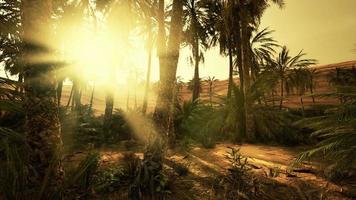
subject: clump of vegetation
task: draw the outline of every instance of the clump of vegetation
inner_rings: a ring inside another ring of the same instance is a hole
[[[254,135],[256,139],[256,141],[266,143],[274,143],[286,145],[294,145],[299,144],[305,141],[305,134],[296,126],[292,124],[300,118],[287,111],[271,107],[265,106],[261,106],[255,105],[251,111],[252,115]]]
[[[115,164],[116,165],[109,166],[103,169],[99,170],[97,174],[95,176],[95,191],[99,193],[105,193],[112,192],[121,188],[127,185],[128,185],[129,180],[130,180],[128,176],[129,174],[123,166]]]
[[[215,143],[219,136],[219,134],[223,125],[223,117],[219,109],[208,105],[205,105],[197,101],[192,102],[188,101],[176,107],[176,121],[175,123],[179,138],[185,138],[183,137],[191,138],[202,144],[205,148],[211,148],[215,146]]]
[[[248,158],[241,155],[238,148],[230,148],[230,150],[226,156],[226,159],[231,163],[231,168],[228,169],[228,173],[222,177],[219,178],[216,186],[215,184],[215,189],[217,193],[222,192],[223,196],[220,198],[227,199],[250,199],[256,196],[257,189],[257,185],[256,180],[253,176],[248,173],[251,169],[248,165]]]
[[[129,192],[128,196],[132,199],[139,199],[144,196],[148,196],[152,197],[166,195],[170,192],[168,186],[168,178],[162,173],[163,165],[163,150],[161,142],[157,138],[153,143],[148,145],[144,154],[144,158],[141,162],[136,158],[134,158],[128,162],[127,166],[129,167],[131,173],[134,179],[129,188]],[[133,155],[129,157],[134,157]]]
[[[64,192],[67,197],[72,198],[80,199],[87,198],[91,196],[95,186],[96,182],[95,178],[97,175],[99,166],[100,156],[99,152],[90,152],[78,165],[77,167],[67,172],[66,178],[64,185]]]
[[[105,132],[103,125],[103,116],[95,116],[93,113],[87,112],[87,106],[82,106],[79,112],[69,112],[65,109],[62,110],[61,115],[61,121],[63,125],[63,130],[64,138],[68,140],[68,143],[72,142],[72,149],[84,149],[89,146],[99,147],[103,145],[115,144],[121,140],[128,140],[132,138],[132,130],[124,116],[124,112],[118,109],[113,113],[112,117],[112,121],[110,124],[110,132]]]
[[[342,179],[347,172],[356,166],[356,158],[354,155],[356,147],[355,143],[356,139],[356,84],[355,77],[351,78],[348,75],[349,78],[342,79],[340,76],[338,80],[343,80],[340,82],[336,82],[336,92],[327,94],[320,94],[319,97],[335,97],[341,100],[341,104],[326,109],[325,114],[321,116],[306,118],[299,121],[297,125],[311,129],[312,131],[311,137],[312,137],[319,141],[317,145],[308,151],[302,153],[296,161],[297,164],[307,159],[314,158],[322,158],[327,163],[329,163],[329,173],[326,175],[332,180]]]

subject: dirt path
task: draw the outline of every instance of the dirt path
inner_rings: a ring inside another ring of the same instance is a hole
[[[240,152],[243,156],[248,157],[248,161],[252,167],[252,172],[258,179],[261,183],[261,188],[266,192],[262,198],[265,199],[341,199],[352,199],[344,197],[341,193],[342,188],[323,179],[319,174],[312,171],[305,173],[300,173],[294,172],[290,173],[286,171],[291,163],[301,150],[301,148],[293,148],[279,147],[260,145],[248,145],[219,144],[213,149],[208,149],[196,147],[187,152],[170,152],[168,159],[167,165],[174,169],[174,163],[183,165],[189,168],[189,174],[184,177],[177,177],[175,181],[172,199],[219,199],[214,192],[212,187],[217,181],[217,177],[225,174],[230,165],[225,156],[229,150],[229,147],[240,148]]]

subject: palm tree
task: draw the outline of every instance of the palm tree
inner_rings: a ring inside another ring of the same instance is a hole
[[[354,114],[356,111],[356,70],[350,71],[345,71],[349,78],[346,84],[340,87],[340,85],[336,85],[336,91],[332,93],[322,94],[317,95],[320,97],[326,97],[343,98],[347,100],[340,103],[340,104],[327,109],[324,115],[320,116],[302,119],[296,124],[308,129],[313,130],[312,137],[317,138],[318,144],[314,146],[309,150],[304,152],[296,159],[296,163],[300,163],[305,160],[315,157],[319,159],[321,154],[324,159],[328,161],[327,163],[331,165],[331,172],[342,172],[346,170],[351,170],[355,167],[356,163],[355,151],[356,145],[356,129],[355,125],[356,121],[356,115]],[[333,175],[338,175],[338,173],[328,173],[330,179],[335,178]]]
[[[312,65],[316,63],[316,60],[312,59],[303,59],[303,58],[306,54],[301,51],[296,55],[297,56],[292,57],[289,55],[289,51],[286,46],[283,46],[281,51],[276,59],[273,61],[272,66],[277,74],[279,75],[280,83],[280,108],[281,110],[283,105],[284,91],[284,87],[285,81],[288,71],[295,68],[304,67]]]
[[[185,18],[184,36],[183,38],[185,43],[191,47],[192,51],[192,60],[194,64],[194,85],[193,90],[192,101],[195,101],[199,96],[200,91],[199,88],[200,83],[199,82],[200,78],[199,77],[199,63],[204,61],[203,51],[199,49],[206,49],[208,45],[208,34],[206,26],[208,25],[208,15],[207,10],[205,6],[205,2],[202,0],[188,0],[184,2],[184,20]]]
[[[45,53],[49,53],[47,49],[51,34],[50,29],[50,20],[52,12],[52,1],[48,0],[22,0],[22,14],[23,40],[25,45],[24,49],[25,71],[25,92],[26,96],[25,100],[26,120],[26,139],[31,151],[29,154],[29,163],[31,167],[29,173],[29,187],[37,190],[46,189],[51,192],[57,191],[61,184],[63,179],[63,174],[61,162],[61,151],[62,145],[60,127],[58,115],[58,105],[56,99],[56,85],[53,64],[49,63],[33,63],[28,60],[29,55],[35,55],[39,56]]]
[[[307,69],[303,68],[294,68],[290,73],[290,86],[295,88],[300,98],[300,101],[303,115],[304,117],[304,109],[303,96],[308,88],[309,87],[308,83],[309,75]],[[288,82],[287,80],[286,83]]]
[[[157,0],[151,1],[153,0],[147,0],[149,1],[144,1],[141,5],[140,3],[141,13],[140,18],[142,22],[143,31],[146,37],[145,37],[147,53],[148,57],[147,66],[147,72],[146,77],[145,90],[142,109],[142,114],[146,114],[148,102],[148,97],[150,81],[151,74],[152,54],[156,37],[157,37],[157,30],[156,32],[155,28],[157,25],[156,15],[157,7],[156,9],[157,4]]]
[[[117,40],[116,42],[121,42],[125,48],[129,48],[129,36],[132,31],[134,26],[137,21],[137,16],[135,12],[134,12],[138,7],[137,1],[126,0],[124,1],[113,1],[113,3],[108,6],[109,1],[98,7],[104,12],[107,19],[107,23],[115,28],[113,34]],[[105,99],[106,103],[103,126],[104,130],[107,134],[110,133],[110,125],[112,120],[112,116],[114,104],[114,92],[111,90],[107,90]],[[110,76],[107,78],[111,81],[108,82],[115,83],[115,78],[116,70],[115,66],[111,66],[109,70],[111,71]]]
[[[196,85],[196,81],[193,77],[193,79],[189,80],[187,84],[187,89],[191,91],[193,91],[197,88],[194,87],[197,87]],[[198,83],[198,89],[199,93],[202,91],[202,82],[201,78],[199,78]]]
[[[258,1],[240,1],[238,6],[239,12],[240,28],[241,28],[240,32],[240,36],[238,41],[240,50],[242,52],[241,57],[240,64],[244,74],[244,91],[246,92],[249,88],[251,84],[251,76],[250,74],[253,62],[253,56],[251,53],[250,48],[252,33],[258,27],[261,18],[264,12],[270,5],[271,2],[277,5],[282,9],[284,5],[284,0],[260,0]]]
[[[232,1],[212,1],[207,4],[208,9],[208,13],[210,21],[210,26],[213,27],[209,32],[212,35],[210,45],[215,46],[219,45],[220,53],[222,55],[229,56],[229,75],[228,90],[227,95],[230,99],[232,92],[233,76],[234,68],[233,61],[233,57],[236,52],[235,45],[236,47],[236,35],[235,31],[240,29],[240,26],[236,19],[238,14],[236,10]],[[241,73],[239,74],[240,82],[240,87],[243,86],[243,74]]]
[[[158,53],[160,65],[160,90],[158,96],[154,116],[155,114],[155,119],[159,128],[160,132],[165,134],[168,138],[170,144],[173,145],[175,138],[173,122],[173,116],[175,96],[174,93],[175,88],[177,67],[179,58],[182,31],[183,27],[183,1],[179,0],[173,0],[171,16],[170,27],[168,38],[168,44],[166,45],[165,29],[164,24],[164,0],[159,0],[158,19],[158,25],[159,29],[158,34]]]
[[[207,76],[209,77],[205,80],[208,82],[209,90],[209,101],[211,106],[212,104],[212,98],[214,94],[214,86],[216,85],[214,85],[216,81],[217,81],[219,80],[215,79],[215,76],[211,77],[212,76]]]
[[[316,78],[320,73],[321,72],[316,69],[318,68],[306,68],[308,73],[308,77],[307,82],[308,86],[312,99],[313,103],[315,103],[314,90],[316,86],[316,82],[315,81]]]

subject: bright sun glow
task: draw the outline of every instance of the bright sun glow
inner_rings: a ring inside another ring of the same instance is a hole
[[[87,34],[88,35],[79,34],[76,36],[71,36],[71,41],[66,44],[66,51],[63,52],[64,56],[64,59],[71,63],[70,67],[70,71],[84,79],[89,78],[96,80],[88,80],[102,83],[106,83],[111,74],[113,75],[117,74],[115,69],[119,64],[120,52],[115,49],[113,43],[109,40],[99,35]],[[116,79],[115,75],[113,78]]]

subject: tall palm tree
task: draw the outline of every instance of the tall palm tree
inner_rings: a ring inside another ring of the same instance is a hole
[[[136,24],[137,16],[135,12],[134,12],[138,7],[137,1],[132,0],[128,0],[120,1],[114,0],[116,1],[108,1],[99,6],[103,11],[107,19],[107,23],[113,27],[114,27],[113,33],[112,33],[116,40],[115,42],[122,43],[124,48],[129,48],[129,36],[133,29],[135,22]],[[104,125],[103,123],[104,130],[107,134],[110,133],[110,125],[112,121],[112,116],[114,104],[114,94],[113,90],[108,89],[106,92],[105,102],[106,102],[104,117]],[[110,70],[111,72],[109,77],[110,83],[115,83],[115,78],[116,70],[115,66],[111,66]]]
[[[193,90],[192,101],[195,101],[199,96],[200,91],[199,88],[200,85],[199,80],[200,80],[199,75],[199,63],[204,61],[203,50],[208,47],[208,39],[209,35],[206,27],[208,24],[208,16],[207,9],[203,0],[188,0],[184,2],[184,17],[185,23],[183,40],[191,47],[192,51],[192,55],[194,66],[194,85]]]
[[[252,33],[259,26],[260,20],[265,10],[269,7],[271,3],[278,5],[282,9],[284,5],[284,0],[268,0],[246,1],[241,0],[238,7],[239,11],[239,16],[241,28],[240,33],[239,41],[241,52],[242,52],[240,64],[241,63],[244,76],[244,87],[245,92],[248,90],[251,84],[251,77],[250,73],[252,72],[253,59],[253,55],[251,53],[250,48]]]
[[[50,30],[51,26],[52,0],[22,0],[22,14],[23,40],[25,45],[23,54],[25,62],[25,92],[26,96],[25,100],[26,120],[26,139],[31,151],[29,154],[29,163],[31,167],[29,173],[29,188],[40,190],[43,186],[50,191],[55,192],[60,186],[63,179],[63,174],[61,162],[61,151],[62,145],[59,118],[58,117],[58,107],[56,99],[56,81],[53,64],[46,62],[31,62],[30,57],[48,54],[49,41],[52,34]]]
[[[212,35],[210,45],[213,46],[219,46],[220,54],[228,56],[229,60],[229,65],[228,90],[227,95],[229,99],[232,93],[233,75],[234,70],[233,57],[238,49],[236,49],[236,30],[240,30],[240,25],[238,22],[238,12],[236,12],[236,7],[233,1],[212,1],[207,3],[209,19],[210,19],[210,26],[213,27],[209,32]],[[240,87],[243,86],[243,75],[244,74],[240,73]]]
[[[160,131],[165,134],[168,138],[170,144],[173,145],[175,138],[173,122],[174,116],[173,116],[175,96],[174,94],[175,90],[176,76],[180,50],[181,38],[183,26],[183,1],[179,0],[173,0],[169,33],[167,42],[168,44],[166,46],[166,42],[164,26],[164,0],[159,0],[158,19],[159,31],[158,38],[158,52],[160,63],[160,89],[157,100],[155,111],[155,119],[160,128]]]
[[[140,20],[141,20],[143,25],[139,27],[144,30],[141,32],[143,32],[145,36],[147,55],[148,55],[147,68],[147,69],[144,98],[143,100],[142,113],[146,114],[148,103],[148,97],[150,82],[151,73],[152,55],[155,42],[157,35],[157,0],[145,0],[147,1],[143,1],[140,5],[141,12],[140,16]]]
[[[281,110],[283,106],[284,90],[285,86],[284,88],[285,81],[288,71],[295,68],[304,67],[312,65],[316,63],[316,60],[312,59],[303,59],[303,58],[306,54],[301,51],[295,56],[294,57],[290,56],[289,50],[288,50],[286,46],[283,46],[281,51],[276,59],[274,60],[272,65],[274,69],[279,76],[280,84],[280,108]]]

